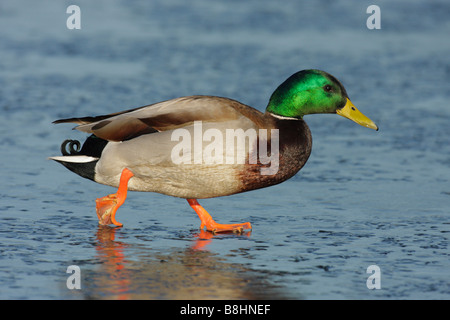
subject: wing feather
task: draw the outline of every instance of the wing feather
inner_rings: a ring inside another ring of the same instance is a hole
[[[145,134],[161,131],[171,130],[188,125],[195,121],[215,121],[219,122],[233,120],[237,119],[249,112],[249,108],[252,109],[251,113],[262,115],[260,112],[237,101],[226,98],[210,96],[189,96],[165,101],[158,103],[142,107],[102,116],[63,119],[55,121],[54,123],[75,123],[79,125],[75,129],[88,133],[92,133],[100,138],[111,141],[124,141]]]

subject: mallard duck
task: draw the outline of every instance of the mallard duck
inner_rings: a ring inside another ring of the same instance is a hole
[[[65,140],[61,147],[63,155],[49,158],[62,164],[70,170],[87,179],[118,188],[117,192],[95,200],[99,224],[122,226],[115,218],[117,209],[125,202],[127,190],[155,192],[186,199],[201,220],[200,228],[212,232],[241,231],[251,229],[251,223],[223,224],[215,222],[209,213],[196,200],[230,195],[275,185],[293,177],[304,165],[310,156],[312,144],[311,133],[303,117],[308,114],[325,113],[335,113],[366,127],[377,130],[376,124],[357,109],[350,100],[344,87],[335,77],[321,70],[303,70],[292,75],[273,92],[264,113],[232,99],[213,96],[187,96],[107,115],[57,120],[53,123],[77,123],[76,129],[91,134],[82,145],[77,140]]]

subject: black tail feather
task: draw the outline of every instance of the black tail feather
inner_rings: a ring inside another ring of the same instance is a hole
[[[108,141],[103,139],[99,138],[92,134],[86,140],[80,150],[80,142],[77,140],[65,140],[61,145],[61,151],[64,156],[70,155],[83,155],[95,157],[100,158],[102,152]],[[68,150],[67,148],[68,145]]]
[[[102,152],[108,141],[97,137],[94,135],[90,135],[86,140],[80,150],[81,143],[77,140],[65,140],[61,145],[61,151],[64,156],[88,156],[98,158],[100,158]],[[75,162],[65,161],[54,159],[63,165],[68,169],[77,174],[85,178],[95,181],[95,168],[98,160],[87,162]]]
[[[56,160],[58,162],[65,166],[66,168],[82,177],[90,180],[95,181],[95,167],[98,161],[98,160],[93,161],[91,162],[83,163],[67,162]]]

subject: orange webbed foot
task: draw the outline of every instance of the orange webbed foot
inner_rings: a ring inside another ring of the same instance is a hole
[[[115,216],[118,209],[124,202],[127,196],[128,184],[129,179],[134,175],[129,169],[125,168],[122,172],[120,179],[119,187],[117,193],[113,194],[100,198],[96,199],[96,210],[99,221],[99,224],[104,225],[113,224],[119,227],[124,225],[116,221]]]
[[[222,224],[215,222],[209,213],[200,205],[196,199],[186,199],[190,205],[198,215],[201,221],[200,229],[206,228],[206,230],[212,232],[212,233],[227,232],[243,233],[246,229],[252,229],[250,222],[241,223],[235,224]]]

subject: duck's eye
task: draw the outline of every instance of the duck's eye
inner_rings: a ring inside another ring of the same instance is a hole
[[[331,92],[332,90],[332,86],[330,85],[325,85],[323,89],[327,92]]]

